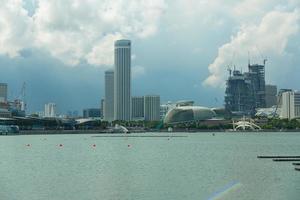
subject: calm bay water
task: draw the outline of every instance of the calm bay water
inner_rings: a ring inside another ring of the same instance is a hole
[[[59,200],[96,200],[100,199],[123,200],[162,200],[241,199],[270,199],[274,200],[291,199],[300,199],[300,172],[295,171],[291,163],[277,163],[270,160],[258,160],[256,155],[300,155],[300,133],[218,133],[214,136],[210,133],[178,133],[174,134],[164,133],[147,133],[134,135],[153,136],[185,136],[180,137],[102,137],[111,135],[62,135],[10,136],[0,137],[0,199],[7,200],[40,200],[44,199]]]

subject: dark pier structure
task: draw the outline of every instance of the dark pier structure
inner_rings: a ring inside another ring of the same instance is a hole
[[[281,155],[263,156],[260,155],[256,157],[259,159],[272,159],[273,162],[298,162],[296,163],[292,163],[293,167],[294,166],[296,167],[294,168],[296,171],[300,171],[300,166],[299,168],[300,162],[300,155],[291,155],[293,156],[289,155],[285,156]]]

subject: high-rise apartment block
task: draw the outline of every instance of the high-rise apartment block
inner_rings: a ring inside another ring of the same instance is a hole
[[[132,120],[144,120],[144,97],[142,96],[140,97],[132,97]]]
[[[290,119],[299,118],[300,116],[300,92],[296,91],[285,91],[287,92],[282,92],[279,97],[280,99],[279,104],[280,112],[279,117],[285,119]]]
[[[144,115],[145,121],[159,121],[160,119],[160,96],[156,95],[148,95],[144,97]]]

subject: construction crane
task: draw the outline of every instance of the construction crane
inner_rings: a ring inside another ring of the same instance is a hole
[[[26,82],[23,82],[19,96],[17,97],[16,101],[20,102],[21,106],[21,110],[26,111]]]

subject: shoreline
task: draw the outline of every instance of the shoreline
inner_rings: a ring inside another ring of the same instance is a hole
[[[134,131],[128,134],[137,134],[158,133],[170,133],[168,134],[177,133],[296,133],[300,133],[300,130],[272,130],[252,131],[242,131],[222,130],[177,130],[170,132],[166,130],[159,130],[161,131],[153,130],[149,130],[145,131]],[[24,135],[56,135],[65,134],[63,135],[69,134],[71,135],[82,134],[125,134],[123,133],[112,133],[108,131],[102,130],[28,130],[24,131],[21,131],[18,133],[0,134],[0,136],[8,136],[13,135],[11,136]]]

